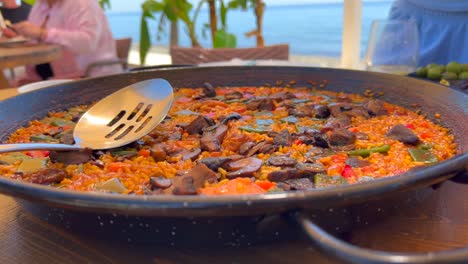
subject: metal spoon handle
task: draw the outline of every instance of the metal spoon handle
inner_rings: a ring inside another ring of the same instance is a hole
[[[67,151],[78,150],[82,149],[82,147],[75,145],[60,144],[44,143],[23,143],[19,144],[0,144],[0,153],[14,152],[18,151],[37,150],[58,150]]]

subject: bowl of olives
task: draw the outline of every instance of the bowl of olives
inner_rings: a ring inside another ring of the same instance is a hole
[[[409,76],[418,78],[431,80],[456,89],[468,92],[468,63],[461,63],[453,61],[445,65],[433,63],[426,65],[427,66],[417,68],[416,72],[409,74]]]

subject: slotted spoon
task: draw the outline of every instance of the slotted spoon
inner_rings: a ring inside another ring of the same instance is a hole
[[[74,129],[73,136],[75,143],[72,145],[48,143],[36,143],[4,144],[0,145],[0,153],[30,150],[61,150],[65,151],[78,150],[86,148],[95,149],[108,149],[122,146],[137,140],[151,131],[165,118],[173,102],[173,88],[166,80],[160,79],[152,79],[133,84],[121,89],[102,99],[95,104],[84,113],[77,123]]]

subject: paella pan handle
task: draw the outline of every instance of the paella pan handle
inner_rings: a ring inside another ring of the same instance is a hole
[[[459,249],[444,251],[424,253],[403,253],[395,252],[391,253],[382,251],[366,249],[350,244],[331,235],[317,225],[301,213],[293,213],[288,217],[302,229],[319,250],[329,255],[340,259],[346,263],[373,264],[396,263],[415,264],[419,263],[430,264],[456,264],[467,263],[468,257],[468,247]]]

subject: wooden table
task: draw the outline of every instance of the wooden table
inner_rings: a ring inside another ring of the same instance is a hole
[[[305,240],[299,237],[284,242],[279,241],[251,246],[219,246],[215,248],[200,243],[193,247],[173,245],[168,242],[164,244],[144,243],[137,244],[130,240],[116,241],[104,236],[89,235],[77,230],[71,230],[64,226],[58,226],[39,218],[23,208],[11,197],[0,195],[0,262],[5,264],[14,263],[161,263],[166,264],[181,263],[315,263],[336,264],[341,263],[319,253]],[[383,250],[410,252],[434,251],[468,246],[468,185],[456,183],[450,181],[443,184],[428,197],[403,208],[384,221],[354,230],[347,235],[347,240],[360,246]],[[8,89],[0,92],[0,99],[16,94],[16,89]],[[197,241],[197,237],[185,234],[187,240]],[[96,219],[96,223],[104,220]],[[176,230],[180,234],[180,230]]]
[[[5,88],[9,86],[7,81],[3,73],[4,69],[12,68],[20,66],[28,65],[32,65],[50,62],[59,58],[62,54],[62,50],[61,46],[57,45],[47,44],[19,44],[14,46],[8,47],[0,47],[0,89]]]
[[[166,245],[148,243],[136,244],[131,241],[118,241],[105,237],[90,236],[62,227],[58,227],[38,218],[22,208],[10,197],[0,195],[0,263],[138,263],[286,263],[317,263],[336,264],[341,263],[319,253],[306,241],[300,238],[290,241],[264,244],[248,247],[226,246],[214,248],[202,244],[192,247],[172,245],[168,242]],[[351,232],[348,237],[350,241],[358,245],[385,250],[422,252],[439,250],[468,246],[468,185],[464,185],[447,182],[428,199],[404,210],[384,222]],[[186,234],[186,238],[196,241],[197,237]]]

